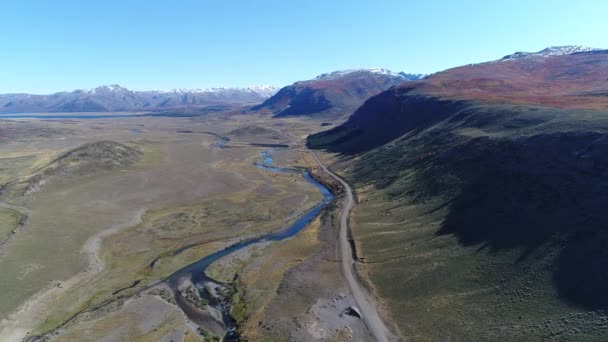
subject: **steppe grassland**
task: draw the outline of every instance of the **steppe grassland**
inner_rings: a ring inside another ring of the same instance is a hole
[[[21,218],[21,214],[17,211],[9,208],[0,208],[0,241],[6,237],[14,231],[18,227],[20,218]]]
[[[203,340],[197,331],[187,323],[187,319],[177,307],[157,297],[151,296],[138,297],[127,302],[118,310],[94,320],[83,322],[77,326],[72,327],[56,338],[58,342],[78,341],[121,340],[142,342],[149,341],[179,341],[190,342]]]
[[[233,309],[233,314],[236,319],[244,323],[242,330],[245,336],[254,340],[259,329],[258,323],[262,317],[273,314],[267,312],[268,306],[275,297],[279,286],[283,280],[287,271],[315,253],[320,247],[319,234],[320,220],[316,219],[298,235],[292,239],[268,247],[260,257],[245,267],[239,279],[239,296]],[[294,309],[294,313],[300,312]]]
[[[28,297],[48,286],[50,282],[67,280],[76,274],[85,270],[89,261],[89,255],[94,254],[95,250],[86,251],[81,249],[87,239],[105,230],[131,221],[146,207],[196,196],[187,182],[182,182],[176,177],[168,177],[188,168],[176,168],[172,160],[162,161],[162,148],[172,149],[172,146],[150,145],[140,147],[145,151],[143,162],[131,170],[116,170],[103,172],[95,176],[51,184],[41,191],[32,195],[28,202],[31,211],[27,226],[4,250],[4,255],[0,260],[0,269],[16,277],[6,279],[1,285],[3,293],[11,293],[10,297],[4,295],[0,307],[4,314],[13,310]],[[197,156],[202,161],[209,153],[204,151]],[[173,154],[170,158],[179,158],[180,154]],[[181,157],[185,163],[190,159]]]
[[[252,166],[262,148],[242,146],[237,148],[216,149],[211,147],[217,138],[206,134],[181,134],[177,132],[186,120],[164,119],[146,119],[144,125],[138,121],[109,119],[66,123],[48,123],[60,129],[64,125],[69,127],[70,136],[31,138],[12,144],[13,149],[29,152],[28,165],[6,177],[28,173],[45,164],[61,152],[89,141],[110,140],[134,145],[144,151],[143,160],[127,170],[110,171],[65,184],[51,185],[35,195],[28,204],[32,211],[27,233],[19,236],[11,246],[7,257],[0,259],[0,269],[19,275],[4,285],[3,290],[10,294],[0,304],[3,312],[9,312],[35,293],[50,286],[61,286],[60,282],[84,270],[88,263],[87,256],[80,248],[93,234],[133,221],[145,209],[141,224],[133,228],[122,227],[123,231],[105,238],[100,254],[107,268],[95,276],[83,278],[68,291],[60,291],[50,302],[64,302],[60,310],[37,311],[37,319],[45,318],[38,330],[42,331],[51,328],[75,312],[109,298],[114,290],[131,285],[134,280],[144,280],[142,284],[166,275],[236,239],[257,234],[281,226],[297,214],[294,209],[306,210],[320,199],[320,195],[298,175],[271,174]],[[187,126],[220,132],[234,129],[231,125],[219,120],[212,123],[187,122]],[[164,257],[183,244],[200,244],[175,257]],[[153,270],[148,267],[151,259],[162,256]],[[130,127],[142,127],[145,133],[132,133]],[[297,160],[299,153],[293,153],[291,160]],[[276,157],[277,163],[282,164],[283,158]],[[40,147],[48,148],[42,154]],[[171,227],[170,233],[163,227]]]
[[[103,246],[103,258],[108,268],[69,293],[65,298],[92,298],[85,306],[95,306],[112,297],[112,292],[129,286],[137,280],[141,282],[139,286],[120,293],[127,295],[156,280],[164,278],[180,268],[232,243],[282,227],[289,223],[293,208],[301,206],[306,209],[315,204],[315,193],[304,182],[294,182],[291,177],[283,176],[267,177],[263,171],[252,168],[254,172],[247,175],[253,187],[204,200],[191,205],[174,207],[148,211],[144,216],[142,223],[105,238]],[[50,328],[70,314],[72,308],[56,316],[58,320],[50,320],[45,328]],[[195,245],[176,256],[172,253],[185,245]],[[262,195],[259,190],[260,186],[265,189]],[[293,196],[300,190],[303,195]],[[149,267],[155,259],[154,267]]]
[[[401,332],[414,340],[431,341],[464,336],[469,339],[495,340],[500,339],[508,341],[537,340],[563,333],[565,340],[579,340],[570,336],[582,333],[588,341],[602,341],[603,320],[601,312],[586,313],[571,305],[555,300],[558,295],[556,287],[552,283],[551,264],[543,264],[524,267],[524,272],[512,269],[513,260],[518,260],[525,251],[522,247],[504,251],[495,251],[482,244],[463,247],[454,235],[436,235],[446,215],[446,210],[429,203],[421,205],[388,200],[386,193],[370,188],[359,188],[358,193],[360,201],[351,217],[351,225],[357,244],[359,256],[365,256],[365,261],[357,265],[358,271],[381,299],[382,306],[399,327],[408,327]],[[501,285],[487,285],[484,279],[490,279]],[[501,335],[508,328],[512,336],[507,338]],[[534,262],[537,258],[531,257],[521,263]],[[525,275],[528,270],[532,275]]]
[[[157,340],[172,333],[179,332],[177,341],[182,336],[187,340],[200,341],[198,333],[190,326],[176,307],[165,302],[159,303],[157,298],[150,296],[135,297],[121,308],[98,319],[83,322],[71,327],[61,335],[59,341],[87,341],[87,336],[93,335],[98,337],[111,336],[118,331],[124,336],[128,336],[132,340],[144,340],[148,339]],[[265,307],[274,297],[274,293],[281,282],[286,271],[314,252],[318,246],[318,221],[315,221],[312,225],[292,239],[282,242],[278,242],[264,248],[263,256],[241,261],[246,264],[253,262],[254,266],[251,270],[247,271],[243,283],[247,290],[247,298],[237,298],[233,312],[236,318],[240,320],[244,319],[246,315],[252,318],[247,321],[251,327],[247,328],[247,336],[255,336],[256,328],[253,322],[257,322],[258,316],[266,314]],[[191,250],[194,255],[205,255],[221,247],[222,243],[210,243]],[[241,272],[243,267],[233,267],[232,263],[220,262],[221,266],[226,266],[233,271]],[[170,266],[176,266],[178,259],[182,258],[170,258]],[[153,305],[157,311],[143,310]],[[184,257],[191,260],[192,256]]]

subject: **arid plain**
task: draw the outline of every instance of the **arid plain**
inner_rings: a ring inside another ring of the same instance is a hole
[[[107,339],[195,341],[220,339],[228,328],[208,298],[192,295],[192,282],[180,285],[186,298],[208,314],[196,324],[176,305],[166,281],[171,274],[205,256],[238,242],[285,228],[323,199],[319,191],[302,177],[301,170],[315,168],[316,164],[303,144],[305,137],[319,128],[319,122],[300,119],[275,120],[258,116],[225,117],[209,115],[193,118],[149,117],[3,120],[0,168],[0,221],[1,225],[0,268],[6,276],[0,286],[0,327],[2,340],[44,340],[75,341]],[[360,319],[338,312],[352,303],[336,262],[336,230],[332,228],[333,212],[327,209],[295,237],[281,241],[257,243],[212,263],[207,273],[214,279],[229,285],[230,314],[239,322],[240,335],[254,340],[315,339],[366,339],[368,333]],[[290,168],[293,172],[275,172],[256,166],[262,162],[264,151],[271,152],[274,165]]]

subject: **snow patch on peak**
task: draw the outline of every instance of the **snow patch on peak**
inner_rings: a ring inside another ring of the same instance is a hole
[[[255,85],[253,86],[247,87],[247,89],[256,93],[264,97],[270,97],[277,93],[279,89],[279,88],[276,87],[271,85]]]
[[[395,77],[403,78],[404,76],[398,73],[393,72],[387,69],[381,68],[361,68],[359,69],[350,69],[331,72],[322,74],[316,77],[315,80],[328,80],[340,78],[349,76],[353,74],[360,73],[370,73]]]
[[[178,89],[156,91],[157,93],[162,94],[216,94],[220,95],[224,94],[245,93],[249,93],[256,94],[262,97],[268,98],[275,94],[278,90],[278,88],[274,86],[266,85],[254,85],[256,86],[242,87],[218,87],[208,88],[186,89],[182,88]]]
[[[130,91],[130,90],[121,86],[117,84],[113,84],[111,85],[107,85],[101,86],[85,91],[91,94],[94,94],[102,92],[108,92],[115,93],[123,91]],[[83,92],[82,90],[79,92]]]
[[[532,53],[528,52],[517,52],[513,54],[505,56],[500,60],[514,60],[524,58],[542,58],[552,56],[557,56],[566,55],[583,52],[589,52],[601,50],[601,49],[583,46],[577,45],[571,45],[567,46],[555,46],[549,47],[540,51]]]

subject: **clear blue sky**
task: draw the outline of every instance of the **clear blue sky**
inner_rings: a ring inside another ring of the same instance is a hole
[[[69,1],[50,1],[6,0],[0,7],[0,93],[13,92],[45,93],[117,83],[138,90],[269,84],[280,86],[332,70],[363,67],[381,67],[415,73],[429,73],[460,65],[496,59],[516,51],[536,51],[551,45],[583,45],[608,48],[608,1],[526,0],[496,1],[492,0],[430,1],[387,0],[365,1],[316,0],[170,1],[87,0]]]

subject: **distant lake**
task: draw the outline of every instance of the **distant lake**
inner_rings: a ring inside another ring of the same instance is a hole
[[[192,117],[199,116],[202,114],[180,113],[159,113],[137,114],[80,114],[58,113],[56,114],[0,114],[0,119],[28,119],[26,118],[35,119],[93,119],[116,118],[126,118],[149,117]]]
[[[138,117],[143,115],[123,114],[111,114],[103,115],[95,114],[91,115],[81,114],[76,114],[72,115],[68,114],[47,114],[49,115],[41,114],[25,114],[21,115],[17,114],[0,114],[0,119],[18,119],[22,118],[43,119],[89,119],[112,118],[121,118]]]

